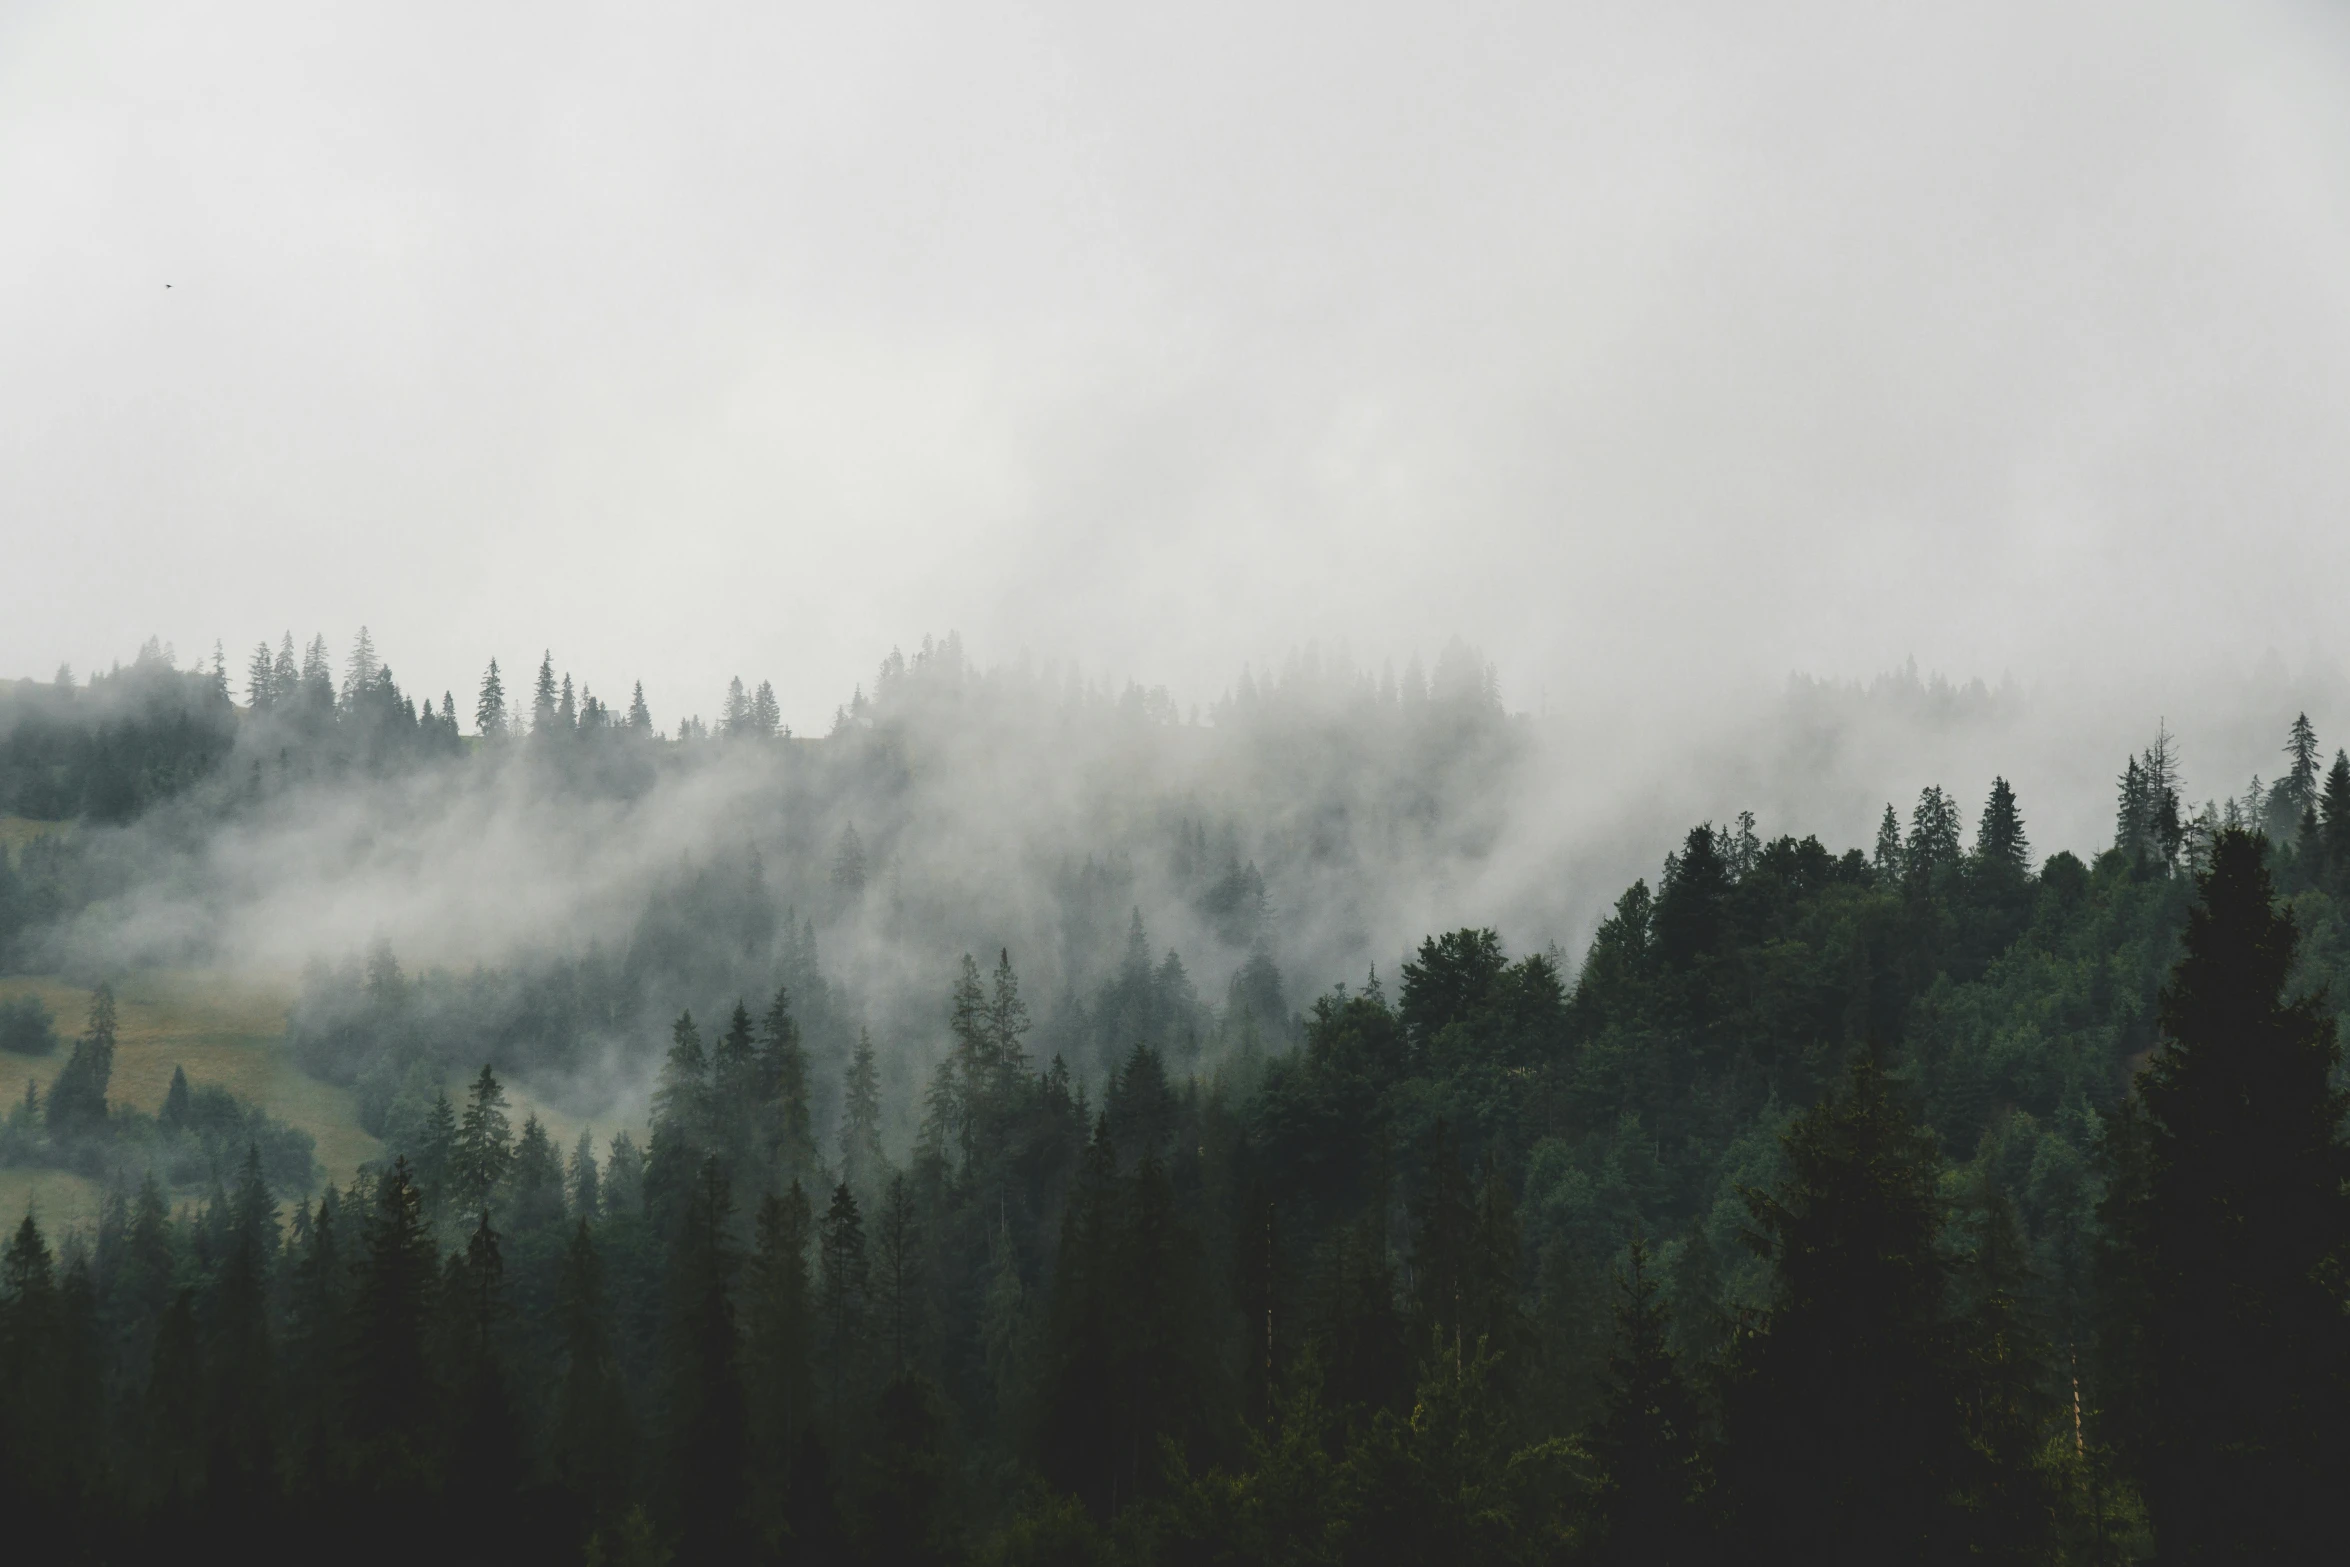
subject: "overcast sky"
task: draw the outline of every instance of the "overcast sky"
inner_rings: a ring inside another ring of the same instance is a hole
[[[146,5],[8,0],[0,31],[0,674],[102,665],[155,633],[193,650],[367,625],[410,687],[470,689],[485,659],[555,658],[610,696],[641,675],[661,721],[714,707],[727,674],[774,678],[793,722],[816,726],[891,644],[958,627],[981,659],[1063,657],[1205,700],[1239,668],[1316,638],[1375,661],[1465,633],[1500,663],[1513,707],[1897,666],[2088,683],[2201,660],[2336,654],[2350,573],[2350,36],[2341,9],[2240,3],[1287,5]]]

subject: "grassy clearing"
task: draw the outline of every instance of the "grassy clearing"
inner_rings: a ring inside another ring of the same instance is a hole
[[[283,1045],[286,1019],[292,996],[291,983],[201,971],[138,971],[113,981],[117,1004],[117,1048],[108,1099],[151,1113],[159,1112],[175,1066],[184,1069],[192,1082],[219,1084],[264,1106],[272,1115],[312,1133],[325,1177],[340,1184],[381,1147],[356,1124],[352,1092],[316,1081],[300,1071]],[[17,1098],[28,1078],[48,1089],[86,1023],[90,992],[49,976],[0,977],[0,998],[34,993],[54,1012],[66,1044],[47,1057],[0,1056],[0,1089]],[[26,1172],[0,1172],[1,1179]]]

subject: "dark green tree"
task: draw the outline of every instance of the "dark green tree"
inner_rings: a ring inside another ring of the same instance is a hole
[[[2290,916],[2278,910],[2258,842],[2239,831],[2221,833],[2187,925],[2183,954],[2161,996],[2162,1045],[2138,1082],[2147,1115],[2146,1214],[2135,1226],[2145,1285],[2142,1371],[2148,1390],[2145,1490],[2162,1553],[2187,1561],[2319,1559],[2332,1544],[2331,1477],[2350,1455],[2350,1323],[2344,1319],[2343,1262],[2350,1254],[2350,1161],[2339,1132],[2348,1100],[2333,1084],[2340,1057],[2333,1024],[2315,998],[2285,999],[2300,936]]]
[[[1669,1319],[1655,1280],[1648,1275],[1645,1245],[1635,1236],[1616,1281],[1615,1344],[1609,1356],[1601,1414],[1589,1442],[1598,1482],[1591,1498],[1592,1523],[1600,1562],[1678,1567],[1708,1559],[1711,1475],[1704,1443],[1702,1414],[1672,1349]]]
[[[1947,1265],[1936,1243],[1943,1220],[1936,1147],[1877,1060],[1864,1053],[1845,1088],[1801,1116],[1783,1138],[1788,1174],[1775,1192],[1749,1194],[1757,1249],[1774,1269],[1774,1298],[1766,1317],[1734,1345],[1724,1478],[1736,1528],[1759,1556],[1825,1565],[1932,1560],[1956,1538],[1949,1499],[1962,1440],[1942,1321]]]

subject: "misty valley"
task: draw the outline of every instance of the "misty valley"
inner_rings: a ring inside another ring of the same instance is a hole
[[[2274,716],[2274,777],[2191,795],[2170,731],[2087,768],[2116,776],[2109,836],[2037,845],[2011,773],[1889,804],[1868,842],[1784,834],[1754,815],[1624,830],[1628,886],[1540,849],[1541,741],[1470,646],[1374,672],[1317,652],[1242,678],[1207,708],[1025,662],[982,667],[953,636],[889,655],[819,734],[793,734],[768,683],[735,680],[708,719],[593,693],[548,658],[436,697],[402,688],[365,630],[344,651],[284,639],[186,666],[158,642],[102,673],[0,684],[0,1524],[23,1561],[144,1562],[226,1548],[263,1560],[1085,1565],[2323,1560],[2350,1451],[2350,1148],[2338,1028],[2350,998],[2350,758],[2289,709]]]

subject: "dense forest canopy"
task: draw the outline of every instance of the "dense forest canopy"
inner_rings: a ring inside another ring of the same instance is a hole
[[[0,786],[15,817],[60,822],[0,858],[0,958],[88,984],[87,1018],[0,1008],[0,1048],[67,1060],[0,1128],[0,1162],[83,1170],[108,1192],[86,1232],[22,1220],[0,1256],[0,1508],[90,1560],[137,1560],[232,1529],[251,1546],[406,1560],[429,1549],[558,1562],[2308,1561],[2332,1532],[2323,1505],[2350,1449],[2350,1191],[2338,1009],[2350,992],[2350,758],[2295,719],[2274,781],[2195,805],[2166,727],[2120,765],[2109,844],[2049,852],[2004,776],[1978,802],[1929,786],[1861,844],[1771,834],[1749,814],[1681,832],[1576,951],[1513,949],[1495,922],[1422,926],[1399,964],[1375,956],[1396,919],[1484,887],[1528,741],[1467,649],[1392,679],[1304,670],[1241,685],[1202,722],[1165,697],[974,669],[953,640],[890,661],[820,740],[788,734],[769,689],[735,683],[717,720],[658,729],[639,692],[609,706],[554,669],[423,704],[404,694],[363,634],[337,676],[323,643],[256,648],[236,703],[226,659],[191,675],[156,650],[100,681],[0,688]],[[312,931],[347,938],[341,903],[414,897],[415,874],[511,877],[574,851],[534,930],[461,961],[376,938],[311,948],[284,1044],[304,1073],[345,1088],[383,1155],[355,1172],[319,1170],[305,1134],[219,1087],[178,1078],[158,1108],[111,1099],[112,963],[225,960],[204,919],[301,860]],[[513,1084],[629,1124],[565,1148],[507,1097]]]

